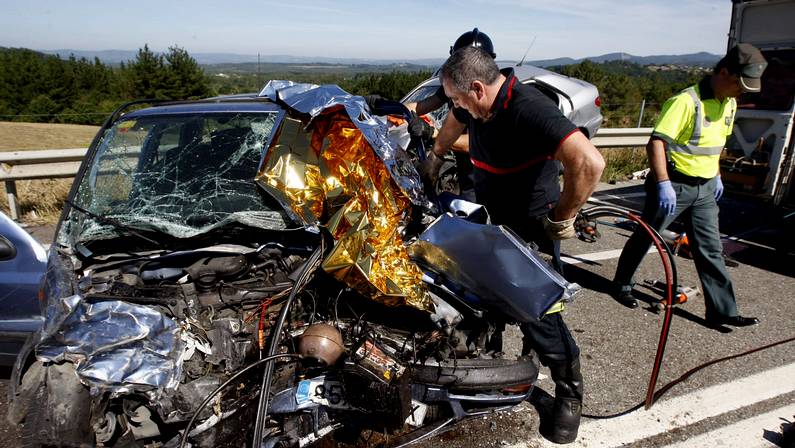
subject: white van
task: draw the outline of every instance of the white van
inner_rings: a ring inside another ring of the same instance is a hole
[[[733,133],[721,158],[721,170],[723,181],[727,189],[759,197],[780,206],[795,207],[795,170],[793,141],[793,117],[795,110],[795,0],[733,0],[732,19],[729,34],[728,49],[738,43],[750,43],[761,50],[769,64],[762,78],[762,89],[760,93],[746,94],[738,98],[738,107]]]

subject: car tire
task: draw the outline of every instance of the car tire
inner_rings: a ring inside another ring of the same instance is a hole
[[[91,397],[87,388],[80,383],[73,364],[69,363],[43,365],[37,360],[26,372],[22,379],[17,397],[15,407],[17,412],[25,412],[22,416],[21,446],[30,448],[35,447],[59,446],[78,447],[94,447],[93,435],[90,424]]]

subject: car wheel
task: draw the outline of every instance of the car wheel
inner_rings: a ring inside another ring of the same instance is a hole
[[[89,447],[94,446],[90,422],[90,412],[91,400],[88,389],[80,383],[73,364],[69,363],[45,365],[37,361],[31,365],[23,377],[15,401],[16,411],[22,413],[22,447],[64,446],[77,447]]]

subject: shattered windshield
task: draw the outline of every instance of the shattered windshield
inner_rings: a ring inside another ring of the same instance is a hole
[[[254,226],[275,229],[285,228],[287,222],[283,210],[266,201],[254,179],[274,129],[279,112],[270,111],[258,113],[235,113],[231,112],[135,116],[120,121],[107,131],[79,187],[73,203],[95,215],[112,218],[127,226],[161,232],[180,238],[190,237],[234,221]],[[79,219],[82,224],[70,232],[80,240],[111,238],[118,235],[119,229],[84,214]]]
[[[412,103],[421,101],[435,94],[438,89],[442,88],[438,85],[432,85],[434,84],[421,87],[406,97],[403,103]],[[431,116],[434,123],[438,123],[436,127],[441,127],[441,124],[446,117],[449,111],[449,106],[446,102],[443,106],[427,114]]]

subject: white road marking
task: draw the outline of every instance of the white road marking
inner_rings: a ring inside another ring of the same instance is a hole
[[[621,200],[628,198],[639,197],[645,197],[647,193],[643,192],[627,193],[616,195],[610,194],[603,191],[598,191],[594,193],[594,194],[600,197]]]
[[[664,448],[686,448],[706,446],[715,447],[732,447],[759,448],[778,447],[775,443],[765,438],[766,433],[781,435],[783,431],[781,425],[785,423],[791,423],[795,417],[795,403],[752,418],[688,439],[682,442],[665,446]]]
[[[598,261],[616,258],[619,257],[623,249],[617,249],[611,250],[568,256],[562,254],[561,259],[564,263],[571,264],[576,264],[591,261]],[[652,248],[646,253],[655,253],[657,252],[656,248]]]
[[[787,365],[725,383],[702,389],[686,395],[660,401],[647,410],[642,408],[632,413],[611,419],[599,420],[583,420],[577,441],[567,447],[617,447],[641,440],[679,428],[753,404],[795,391],[795,363]],[[525,442],[509,446],[512,448],[545,447],[555,447],[559,446],[540,438],[529,445]],[[685,446],[705,446],[696,444],[689,444]],[[728,446],[745,446],[733,444]],[[717,446],[711,443],[706,446]]]

